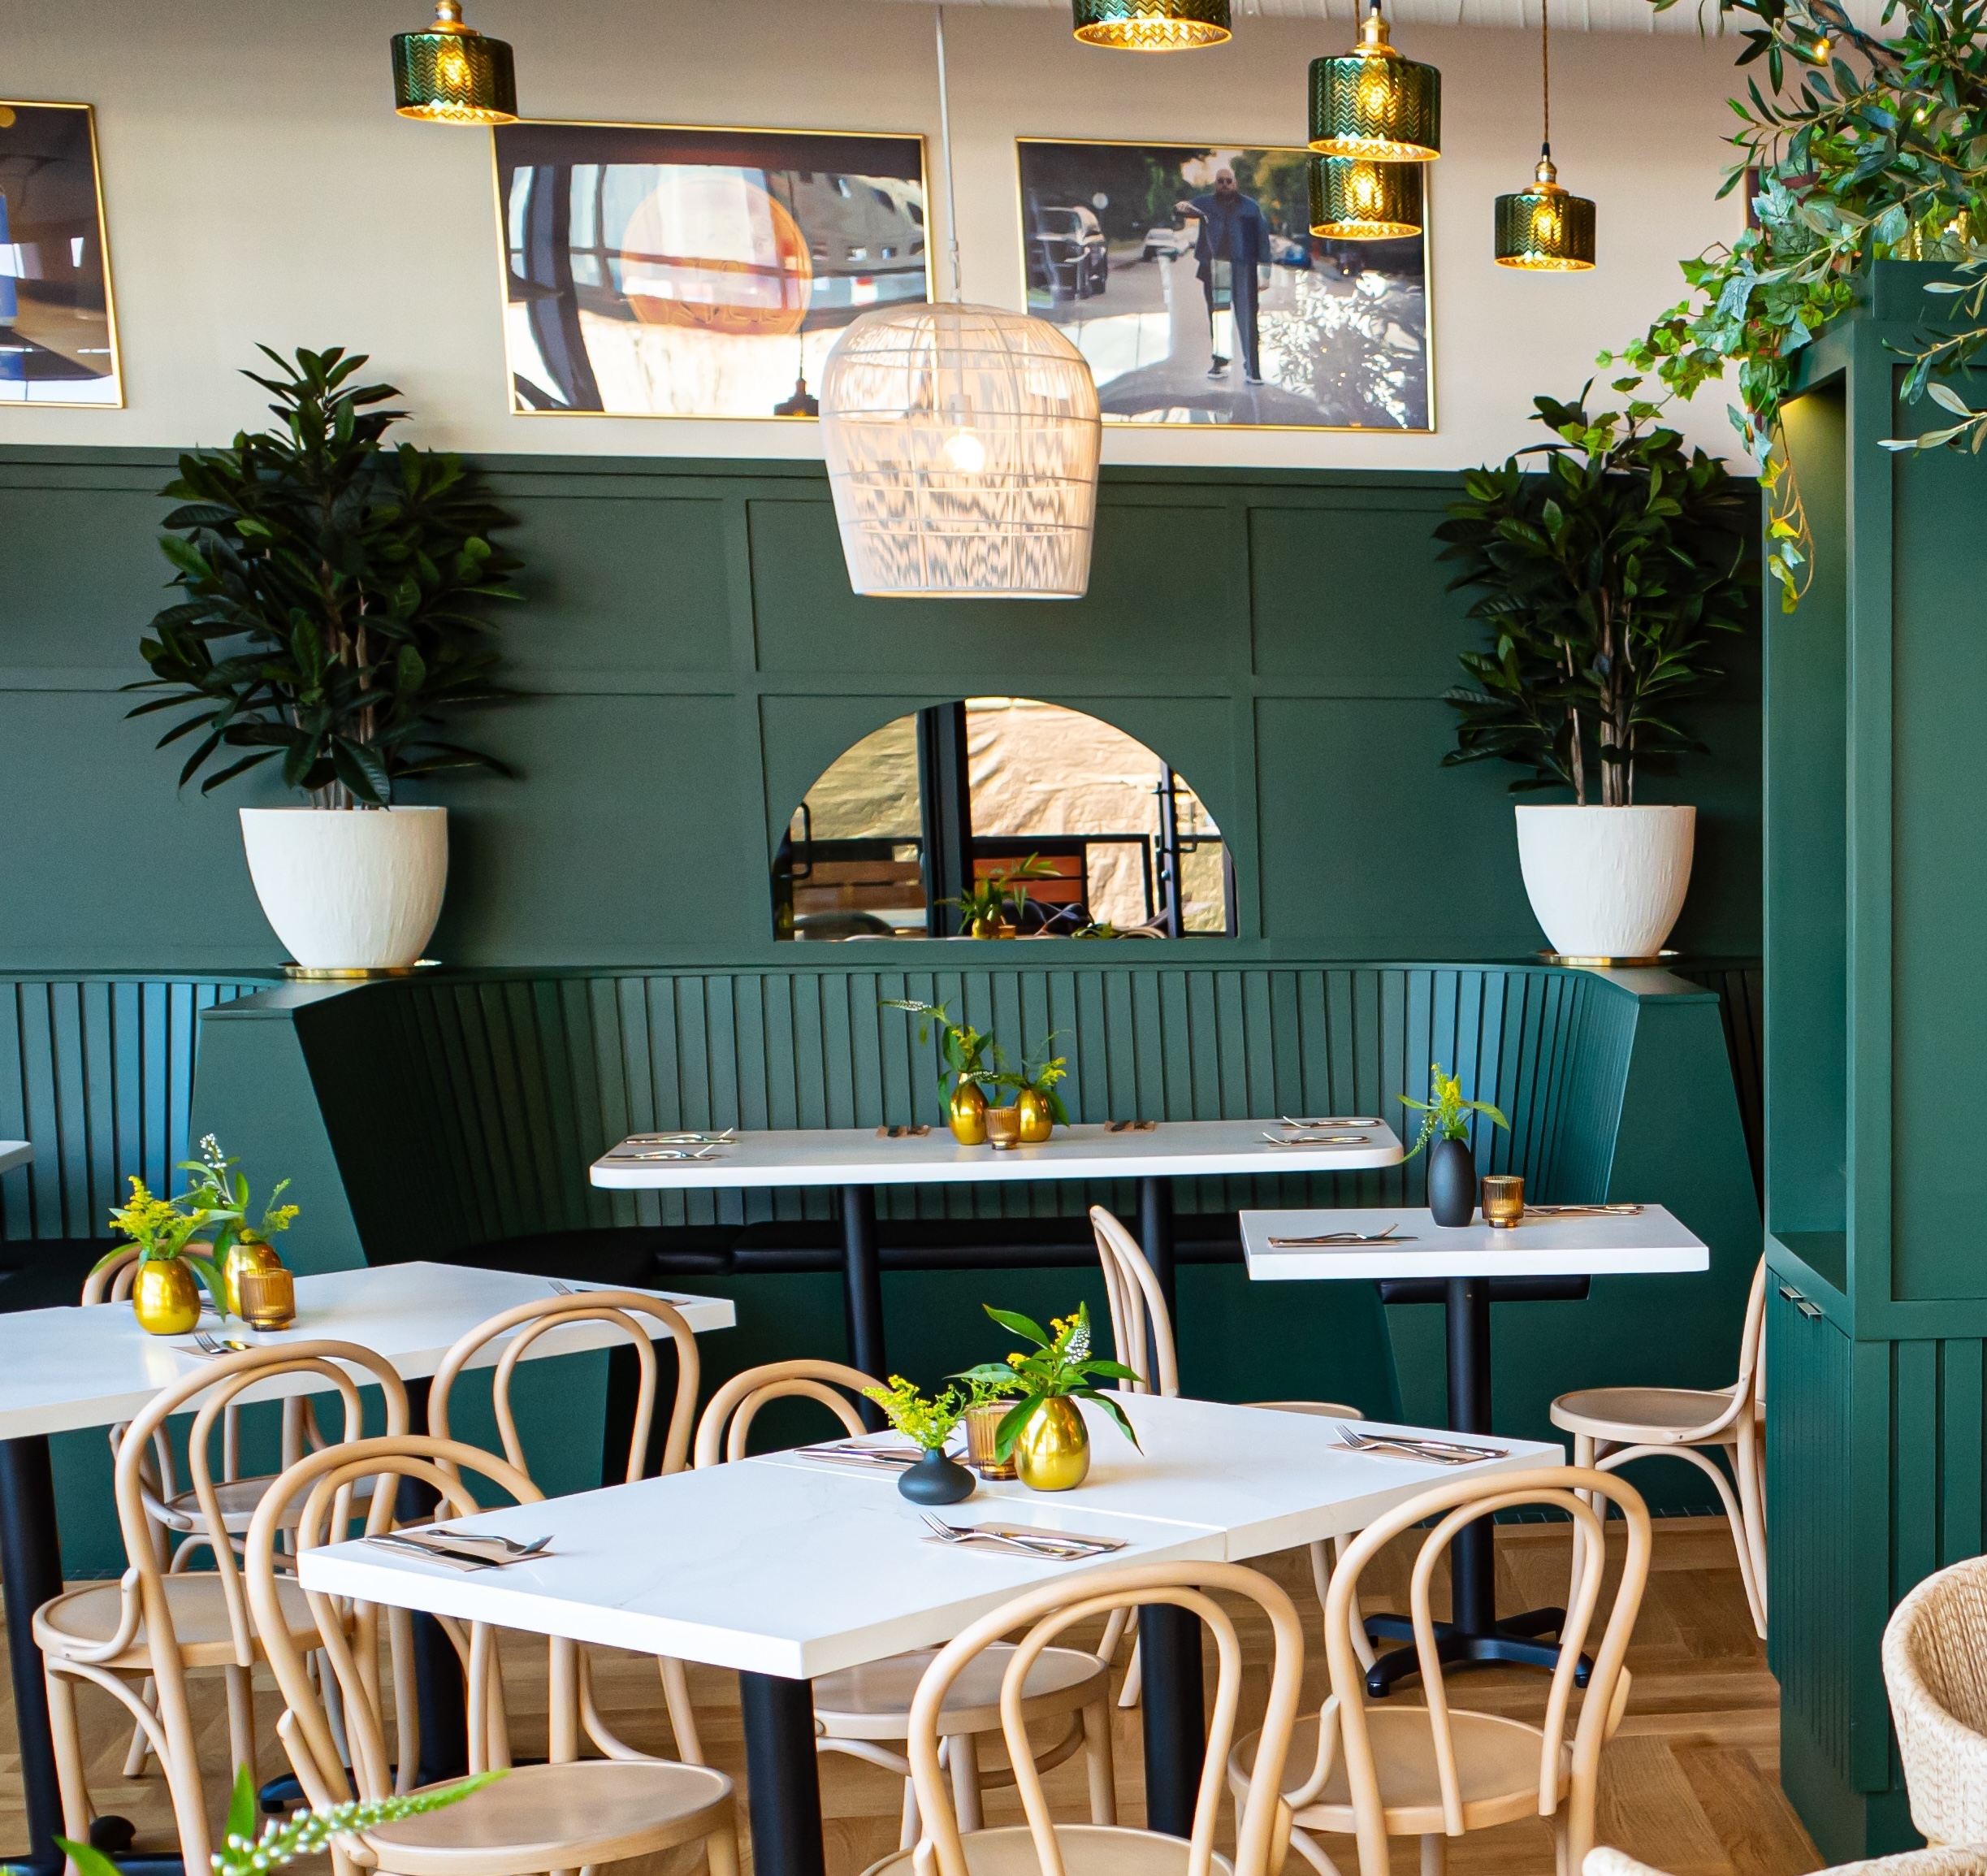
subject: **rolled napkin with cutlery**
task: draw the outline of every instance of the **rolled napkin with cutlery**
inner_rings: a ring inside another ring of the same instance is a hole
[[[1079,1561],[1125,1549],[1128,1540],[999,1523],[955,1527],[929,1513],[923,1517],[929,1535],[923,1540],[959,1548],[979,1549],[1058,1562]]]

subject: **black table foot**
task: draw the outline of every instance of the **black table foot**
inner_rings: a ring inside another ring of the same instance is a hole
[[[1435,1623],[1438,1657],[1445,1668],[1465,1668],[1476,1666],[1522,1665],[1552,1670],[1558,1666],[1561,1644],[1537,1639],[1545,1634],[1557,1635],[1565,1612],[1557,1609],[1539,1609],[1495,1623],[1487,1631],[1465,1631],[1448,1622]],[[1364,1626],[1370,1640],[1405,1639],[1410,1644],[1382,1653],[1367,1675],[1367,1690],[1373,1697],[1385,1697],[1396,1684],[1420,1672],[1418,1650],[1412,1645],[1413,1624],[1409,1617],[1383,1614],[1367,1617]],[[1583,1654],[1575,1669],[1576,1685],[1587,1686],[1592,1664]]]
[[[754,1866],[760,1876],[825,1876],[825,1864],[811,1683],[742,1670],[738,1674],[747,1773],[747,1785]]]

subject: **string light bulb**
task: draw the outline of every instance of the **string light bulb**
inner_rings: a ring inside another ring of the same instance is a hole
[[[1531,188],[1497,197],[1495,206],[1495,258],[1498,265],[1522,271],[1554,272],[1591,271],[1595,265],[1595,206],[1592,201],[1574,196],[1559,184],[1551,152],[1548,0],[1541,0],[1541,38],[1543,141]]]
[[[461,0],[437,0],[436,18],[425,30],[395,35],[391,41],[396,113],[417,120],[454,125],[479,126],[515,122],[517,115],[513,62],[510,45],[482,34],[462,23]]]

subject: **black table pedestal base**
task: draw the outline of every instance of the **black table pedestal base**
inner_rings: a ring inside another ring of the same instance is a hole
[[[1565,1612],[1556,1609],[1540,1609],[1493,1623],[1487,1631],[1467,1631],[1447,1621],[1435,1623],[1438,1658],[1445,1668],[1500,1665],[1525,1665],[1551,1670],[1558,1665],[1560,1644],[1536,1639],[1546,1634],[1557,1635]],[[1396,1683],[1418,1672],[1418,1656],[1412,1644],[1412,1622],[1407,1616],[1377,1615],[1366,1618],[1365,1628],[1370,1640],[1405,1639],[1410,1644],[1382,1653],[1366,1676],[1369,1695],[1384,1698]],[[1577,1685],[1587,1685],[1589,1665],[1584,1657],[1576,1671]]]
[[[747,1783],[754,1869],[758,1876],[825,1876],[825,1860],[811,1683],[742,1670],[738,1675],[747,1774]]]
[[[1192,1611],[1171,1604],[1144,1605],[1138,1611],[1147,1829],[1183,1838],[1190,1837],[1206,1753],[1201,1621]]]

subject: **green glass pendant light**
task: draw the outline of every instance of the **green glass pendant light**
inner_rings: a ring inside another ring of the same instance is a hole
[[[1497,197],[1495,206],[1495,259],[1500,266],[1535,272],[1591,271],[1595,265],[1595,204],[1574,195],[1559,184],[1550,149],[1549,28],[1546,0],[1541,0],[1543,141],[1532,188]]]
[[[1201,48],[1222,44],[1232,37],[1230,0],[1073,0],[1075,37],[1089,45],[1141,52],[1163,52]]]
[[[1418,162],[1378,162],[1357,158],[1313,158],[1310,168],[1310,232],[1316,236],[1348,239],[1389,239],[1418,236],[1423,226],[1423,168]]]
[[[517,115],[513,57],[510,45],[483,35],[462,23],[460,0],[438,0],[435,20],[425,30],[395,35],[391,44],[397,114],[421,121],[459,125],[486,125],[514,122]]]
[[[1405,58],[1392,45],[1379,0],[1373,0],[1356,47],[1348,54],[1317,58],[1310,63],[1310,149],[1323,156],[1396,162],[1422,162],[1440,154],[1440,76],[1436,68]]]

